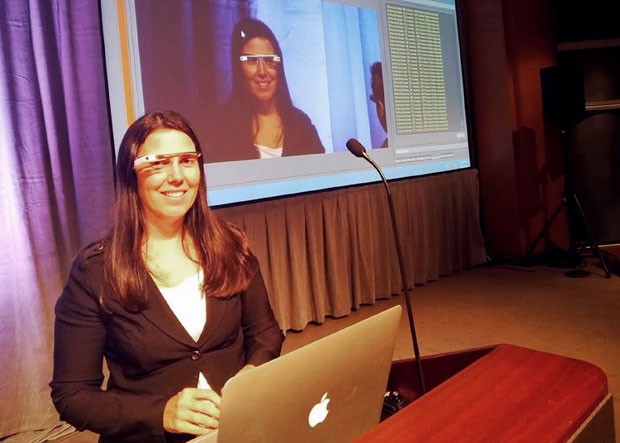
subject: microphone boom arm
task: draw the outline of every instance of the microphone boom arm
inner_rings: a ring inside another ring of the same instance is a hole
[[[379,174],[383,182],[387,197],[394,237],[401,277],[401,282],[405,296],[406,307],[413,346],[414,354],[417,365],[421,392],[422,396],[426,393],[426,389],[417,337],[413,315],[411,297],[408,285],[408,281],[406,273],[396,218],[393,202],[387,179],[385,177],[381,169],[371,157],[366,152],[362,147],[363,150],[357,154],[350,149],[355,155],[363,158],[372,165]],[[349,142],[346,146],[349,147]]]

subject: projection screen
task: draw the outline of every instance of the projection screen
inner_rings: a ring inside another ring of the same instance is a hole
[[[471,167],[455,0],[257,0],[239,1],[215,0],[118,0],[101,2],[107,72],[114,142],[117,149],[128,124],[146,112],[165,109],[178,111],[190,121],[204,149],[209,201],[214,206],[377,181],[378,177],[363,160],[352,156],[344,145],[349,138],[359,139],[390,180]],[[280,150],[262,149],[275,158],[259,158],[261,145],[256,128],[260,117],[252,101],[269,89],[282,96],[288,105],[279,105]],[[234,43],[247,32],[237,26],[249,17],[259,21],[271,31],[277,44],[259,47],[260,55],[244,43],[240,56]],[[257,81],[240,78],[240,66],[272,70]],[[248,103],[234,102],[240,93]]]

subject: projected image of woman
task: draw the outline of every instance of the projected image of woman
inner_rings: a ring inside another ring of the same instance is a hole
[[[326,152],[316,129],[307,115],[293,105],[283,67],[283,56],[279,43],[270,28],[260,20],[247,18],[237,24],[234,29],[231,43],[232,57],[232,91],[226,104],[217,117],[213,120],[207,145],[206,162],[214,162],[277,157],[322,153]]]

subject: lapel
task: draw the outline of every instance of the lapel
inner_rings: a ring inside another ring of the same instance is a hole
[[[173,339],[188,346],[195,348],[197,344],[188,333],[169,306],[161,294],[155,283],[149,275],[147,284],[148,294],[148,306],[140,313],[156,327]]]
[[[149,302],[147,308],[140,313],[156,327],[173,339],[192,348],[204,348],[221,326],[225,319],[233,317],[233,313],[228,311],[232,310],[232,305],[224,300],[219,300],[208,296],[206,305],[207,313],[207,320],[197,343],[195,342],[180,322],[163,297],[153,280],[149,277],[147,284],[149,294],[148,297]]]
[[[199,336],[198,345],[202,348],[208,343],[210,342],[216,332],[222,329],[222,323],[228,318],[232,318],[232,313],[227,312],[231,309],[231,303],[212,297],[207,297],[207,321],[200,337]]]

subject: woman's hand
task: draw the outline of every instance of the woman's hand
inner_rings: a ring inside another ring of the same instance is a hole
[[[208,433],[219,426],[220,409],[221,399],[217,393],[209,389],[185,388],[177,394],[169,399],[165,407],[163,417],[163,426],[166,431],[172,433],[185,433],[195,435],[200,435]]]

